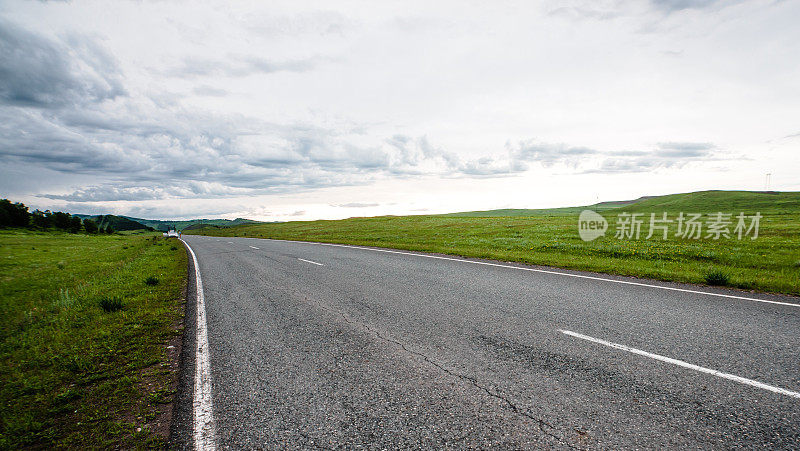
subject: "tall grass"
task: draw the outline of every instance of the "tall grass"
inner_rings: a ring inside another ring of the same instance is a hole
[[[76,303],[76,299],[69,294],[69,289],[60,288],[58,295],[53,301],[53,305],[58,308],[63,309],[67,309],[71,307]]]
[[[730,281],[730,276],[726,273],[718,270],[714,270],[709,272],[705,274],[704,279],[706,283],[710,285],[721,286],[728,285]]]
[[[107,296],[101,298],[98,303],[101,308],[106,312],[113,312],[117,311],[122,310],[124,306],[124,302],[121,296]]]

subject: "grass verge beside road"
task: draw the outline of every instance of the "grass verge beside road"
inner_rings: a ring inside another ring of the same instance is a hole
[[[300,221],[241,225],[227,228],[208,227],[185,231],[193,234],[223,236],[239,236],[337,243],[402,249],[517,262],[689,283],[723,285],[752,290],[800,295],[800,193],[767,193],[714,191],[656,197],[615,206],[606,204],[596,210],[608,220],[610,229],[605,236],[589,242],[582,241],[578,234],[578,214],[583,208],[536,210],[511,210],[445,215],[357,218],[334,221]],[[669,239],[645,238],[651,212],[660,217],[665,212],[674,220],[679,212],[711,214],[719,211],[732,214],[762,214],[758,238],[689,239],[675,238],[676,223],[669,224]],[[619,213],[642,213],[645,220],[640,239],[618,239],[614,237],[614,225]]]
[[[154,235],[104,236],[11,230],[0,232],[0,401],[0,449],[27,447],[42,448],[136,448],[165,445],[164,424],[165,405],[173,401],[174,367],[170,366],[168,342],[179,340],[183,315],[183,291],[186,283],[187,261],[185,249],[179,241]]]

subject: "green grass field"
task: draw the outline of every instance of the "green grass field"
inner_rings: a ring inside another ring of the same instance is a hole
[[[168,364],[166,344],[180,334],[183,314],[182,296],[187,274],[186,252],[180,242],[153,235],[93,235],[8,230],[0,232],[0,394],[0,449],[65,447],[79,449],[163,447],[165,438],[153,429],[157,415],[173,398],[170,383],[173,371]]]
[[[610,229],[606,236],[587,243],[581,240],[577,231],[578,215],[583,208],[536,210],[501,210],[445,215],[357,218],[334,221],[306,221],[244,225],[228,228],[206,228],[186,232],[219,236],[242,236],[352,244],[431,252],[526,263],[682,282],[720,284],[745,289],[800,295],[800,193],[767,193],[710,191],[654,197],[626,204],[602,203],[595,209],[608,220]],[[717,212],[752,215],[759,211],[762,216],[758,239],[686,239],[673,237],[677,224],[671,224],[668,239],[646,238],[650,212],[660,216],[664,211],[674,220],[679,212],[711,214]],[[643,213],[645,221],[640,239],[618,239],[614,237],[615,222],[621,212]]]

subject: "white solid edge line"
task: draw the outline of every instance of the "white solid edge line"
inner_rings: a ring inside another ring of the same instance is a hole
[[[611,279],[599,277],[555,271],[485,262],[409,252],[373,248],[369,247],[307,241],[284,240],[272,239],[266,239],[267,240],[341,247],[404,255],[408,255],[420,257],[445,260],[489,266],[507,268],[526,271],[550,274],[616,283],[621,284],[654,288],[673,291],[735,299],[788,306],[800,308],[800,304],[776,301],[740,296],[671,287],[621,280]]]
[[[315,265],[324,266],[323,264],[308,260],[300,258],[297,259],[304,262],[310,263]]]
[[[196,357],[193,405],[194,428],[193,433],[195,450],[212,450],[216,449],[215,436],[215,426],[213,416],[213,405],[209,350],[204,299],[201,277],[197,258],[191,247],[181,239],[185,244],[191,255],[195,270],[197,296]]]
[[[687,362],[655,354],[620,344],[610,342],[567,330],[559,329],[559,332],[570,336],[628,352],[660,361],[712,375],[743,384],[748,385],[779,394],[789,396],[795,398],[800,399],[800,393],[763,383],[758,381],[711,369],[692,364]]]

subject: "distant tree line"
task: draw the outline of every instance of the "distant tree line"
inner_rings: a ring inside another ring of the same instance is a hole
[[[101,229],[98,224],[88,218],[83,220],[79,217],[62,212],[53,212],[49,210],[41,211],[37,209],[32,212],[28,212],[28,207],[19,202],[13,203],[7,199],[0,199],[0,228],[23,228],[45,230],[52,229],[63,230],[72,233],[78,233],[83,232],[91,234],[103,233],[108,234],[114,233],[114,229],[109,225]]]

